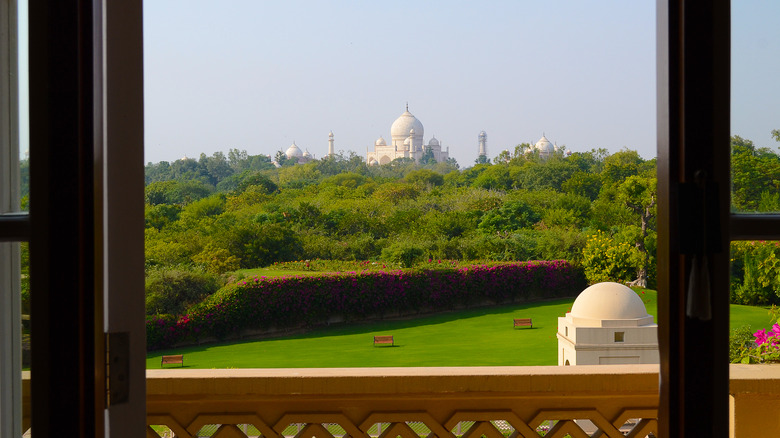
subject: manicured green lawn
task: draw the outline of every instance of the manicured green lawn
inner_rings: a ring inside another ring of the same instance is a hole
[[[730,305],[730,323],[731,329],[739,328],[744,325],[750,325],[753,330],[756,331],[762,328],[770,328],[770,316],[767,308],[739,305]]]
[[[261,368],[446,366],[556,365],[557,361],[557,318],[572,308],[573,298],[546,302],[511,305],[493,308],[468,310],[399,321],[382,321],[346,327],[323,328],[304,334],[281,338],[196,346],[149,353],[147,360],[147,368],[160,368],[160,355],[165,354],[185,354],[185,368]],[[743,306],[732,306],[732,327],[750,324],[756,329],[768,326],[768,317],[766,309]],[[650,314],[656,315],[656,292],[648,290],[640,294]],[[396,346],[373,347],[373,335],[393,335]],[[521,317],[533,319],[533,328],[513,328],[512,319]]]
[[[283,270],[276,270],[268,268],[256,268],[252,269],[244,269],[235,271],[248,277],[252,277],[256,276],[261,277],[265,276],[268,277],[297,276],[308,276],[321,275],[323,272],[313,271],[305,271]]]
[[[185,354],[185,365],[194,368],[216,368],[339,367],[436,366],[521,365],[547,365],[557,363],[556,344],[557,318],[570,308],[572,299],[559,301],[508,306],[496,308],[469,310],[399,321],[382,321],[362,325],[324,329],[285,338],[190,347],[162,352],[153,352],[148,356],[147,368],[160,368],[160,354]],[[373,346],[373,335],[393,335],[396,346]],[[534,328],[513,329],[514,317],[528,317],[533,318]]]

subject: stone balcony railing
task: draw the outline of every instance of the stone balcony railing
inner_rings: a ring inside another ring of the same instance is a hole
[[[590,432],[600,429],[608,437],[624,436],[621,430],[631,429],[632,436],[644,436],[657,430],[658,367],[653,365],[631,366],[423,368],[171,370],[147,370],[147,408],[150,437],[156,437],[165,425],[179,438],[206,435],[240,437],[261,435],[266,438],[280,438],[287,436],[329,438],[346,434],[354,438],[372,436],[414,438],[429,436],[453,438],[457,436],[499,438],[507,436],[533,437],[544,431],[550,436],[585,436],[583,429]]]
[[[147,437],[199,437],[330,438],[340,436],[382,438],[459,437],[470,438],[539,437],[575,437],[600,436],[613,437],[657,435],[658,389],[658,365],[601,365],[564,367],[367,368],[353,369],[223,369],[201,370],[171,369],[147,371]],[[730,397],[731,415],[731,437],[780,436],[780,365],[731,365]],[[29,381],[25,381],[25,390],[29,391]]]

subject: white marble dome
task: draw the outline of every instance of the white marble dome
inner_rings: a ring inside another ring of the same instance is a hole
[[[424,129],[422,123],[407,110],[395,120],[391,126],[391,136],[393,140],[400,140],[408,137],[411,130],[414,130],[414,137],[422,137],[424,133]]]
[[[311,156],[310,152],[307,150],[303,152],[303,157],[308,158],[312,157]]]
[[[539,150],[540,155],[547,156],[553,154],[555,151],[555,146],[543,135],[537,142],[534,147],[538,152]]]
[[[376,141],[375,144],[377,146],[386,146],[387,144],[384,138],[380,136]]]
[[[286,150],[285,155],[289,158],[298,157],[302,157],[303,153],[299,147],[293,141],[293,144]]]
[[[431,138],[428,144],[430,146],[439,146],[440,144],[439,140],[435,138],[435,136]]]
[[[647,313],[645,306],[640,297],[633,290],[621,284],[612,282],[605,282],[592,285],[579,294],[572,307],[570,314],[575,321],[589,325],[594,324],[601,326],[604,321],[623,322],[630,322],[629,325],[644,325],[653,323],[653,317]]]

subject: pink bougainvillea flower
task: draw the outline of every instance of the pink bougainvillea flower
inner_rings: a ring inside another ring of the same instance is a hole
[[[780,337],[780,324],[776,323],[772,326],[771,333],[772,331],[772,336],[776,337]]]
[[[761,329],[759,330],[753,334],[756,338],[755,342],[758,346],[767,342],[767,338],[768,336],[765,329]]]

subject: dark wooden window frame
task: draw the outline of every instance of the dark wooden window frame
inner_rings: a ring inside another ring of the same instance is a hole
[[[728,432],[728,244],[733,239],[778,238],[780,218],[770,215],[745,216],[729,214],[730,2],[723,0],[657,0],[658,204],[659,337],[661,348],[660,436],[725,436]],[[31,191],[36,196],[30,212],[29,228],[17,219],[0,219],[0,239],[31,239],[33,280],[35,289],[49,291],[34,298],[33,307],[36,317],[48,321],[32,331],[37,343],[32,365],[36,370],[33,393],[33,427],[42,435],[65,429],[82,436],[101,436],[101,402],[93,370],[100,349],[94,333],[101,319],[95,316],[94,288],[97,274],[94,233],[95,176],[89,164],[93,158],[94,120],[87,116],[94,108],[92,1],[64,1],[34,2],[30,7],[31,156],[35,161],[31,176]],[[703,227],[714,231],[706,248],[710,263],[712,319],[705,321],[685,316],[686,290],[693,255],[706,249],[700,244],[681,249],[680,241]],[[713,214],[696,221],[680,221],[685,209],[680,192],[703,172],[720,205]]]

